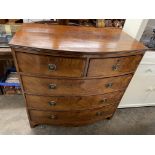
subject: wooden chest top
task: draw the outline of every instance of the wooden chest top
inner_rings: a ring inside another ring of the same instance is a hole
[[[144,45],[140,43],[131,37],[120,29],[116,28],[100,28],[86,27],[66,26],[56,25],[34,24],[23,24],[23,25],[20,30],[16,33],[10,43],[10,45],[38,48],[44,49],[48,49],[58,51],[69,51],[74,53],[77,52],[85,53],[86,54],[91,53],[100,54],[112,52],[117,52],[136,51],[143,50],[145,49]]]

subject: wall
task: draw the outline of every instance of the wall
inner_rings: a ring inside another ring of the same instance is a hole
[[[126,19],[126,21],[123,28],[123,31],[127,33],[134,38],[139,41],[141,37],[148,22],[148,19]]]

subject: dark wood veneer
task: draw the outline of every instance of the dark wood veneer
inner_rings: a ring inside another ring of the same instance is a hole
[[[68,51],[73,54],[77,52],[81,52],[86,54],[89,53],[93,53],[98,54],[106,52],[117,52],[121,51],[121,52],[137,50],[144,50],[145,48],[143,45],[131,37],[120,29],[116,28],[104,28],[78,27],[72,26],[50,25],[36,24],[23,24],[22,28],[16,34],[13,39],[12,41],[11,39],[10,45],[14,45],[26,47],[30,47],[40,49],[47,49],[61,51],[65,52]]]
[[[95,122],[96,121],[112,117],[122,96],[130,81],[146,49],[143,45],[119,29],[111,28],[90,28],[84,27],[62,26],[55,25],[53,26],[37,24],[24,24],[19,32],[17,32],[11,41],[10,44],[18,73],[22,84],[23,94],[25,98],[28,116],[31,127],[40,124],[46,124],[72,126],[83,125]]]
[[[110,106],[105,106],[101,108],[91,110],[79,111],[73,111],[67,112],[65,111],[61,112],[51,111],[47,111],[31,110],[30,111],[31,120],[37,124],[39,123],[46,124],[60,125],[75,126],[82,125],[94,122],[98,120],[99,120],[110,117],[114,112],[116,109],[116,105],[108,105]]]
[[[96,94],[100,94],[112,92],[114,91],[123,89],[127,87],[132,77],[132,74],[128,74],[130,75],[126,75],[117,77],[113,77],[98,79],[87,80],[67,79],[58,79],[34,77],[26,76],[22,76],[22,78],[24,90],[27,93],[33,93],[40,94],[45,95],[43,94],[52,95],[50,94],[57,95],[75,95]],[[52,84],[56,87],[54,88],[49,88],[51,83]],[[111,86],[108,85],[112,84],[111,85]]]
[[[121,57],[114,58],[98,59],[90,59],[90,63],[88,72],[88,76],[116,76],[124,73],[128,74],[126,73],[134,72],[136,69],[139,63],[142,58],[142,55],[135,56]]]
[[[106,105],[113,104],[115,104],[119,102],[124,92],[124,90],[121,91],[118,91],[111,93],[100,95],[96,95],[78,96],[48,96],[36,95],[32,95],[26,94],[25,97],[26,95],[27,104],[29,109],[50,110],[57,111],[69,111],[73,110],[74,111],[81,110],[94,109],[92,108],[102,107]]]
[[[75,77],[79,77],[83,76],[85,63],[86,60],[85,59],[75,58],[54,57],[55,56],[45,56],[33,54],[28,54],[20,52],[17,52],[16,56],[17,56],[19,67],[19,71],[24,73],[24,72],[32,74],[38,74],[42,73],[43,75],[52,76],[62,76]],[[50,64],[51,65],[55,66],[55,68],[50,68]]]

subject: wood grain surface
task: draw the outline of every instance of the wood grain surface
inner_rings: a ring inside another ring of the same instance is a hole
[[[81,111],[75,111],[77,112],[72,111],[68,112],[60,112],[48,111],[30,110],[30,112],[31,120],[37,124],[45,124],[60,125],[71,126],[75,126],[82,125],[94,122],[98,120],[104,119],[109,117],[113,115],[113,114],[116,109],[116,107],[112,105],[111,105],[100,108],[91,110]]]
[[[19,71],[25,73],[36,74],[40,74],[48,76],[59,76],[76,77],[80,77],[83,75],[84,71],[85,63],[85,59],[71,58],[58,57],[41,55],[31,54],[19,52],[16,53],[16,54],[19,66]],[[54,69],[51,68],[50,70],[50,65],[56,66],[55,67]]]
[[[119,103],[120,100],[124,92],[124,90],[122,91],[114,92],[106,94],[100,95],[82,96],[46,96],[34,95],[30,95],[26,94],[26,98],[29,110],[30,109],[44,110],[63,111],[69,111],[84,110],[96,108],[102,107],[106,105]]]
[[[48,95],[85,95],[100,94],[107,93],[119,90],[126,88],[130,81],[132,77],[132,74],[131,74],[123,76],[99,79],[85,80],[67,79],[43,78],[27,76],[22,76],[22,78],[24,90],[27,93],[37,94]],[[56,87],[52,89],[50,88],[49,88],[51,83],[52,84]]]
[[[69,51],[72,53],[78,52],[87,53],[97,53],[99,54],[107,52],[118,52],[123,51],[121,52],[129,51],[144,50],[145,48],[143,44],[138,42],[120,29],[116,28],[102,28],[84,27],[68,26],[56,25],[34,24],[23,24],[22,28],[16,33],[10,43],[10,45],[13,45],[29,47],[45,49],[49,49],[61,51]]]
[[[138,42],[120,29],[114,28],[100,28],[80,27],[56,25],[34,24],[24,24],[21,28],[14,36],[10,43],[16,66],[21,82],[24,96],[26,103],[26,107],[31,128],[39,124],[45,124],[71,126],[77,126],[92,123],[107,118],[111,118],[114,114],[121,99],[138,65],[146,50],[143,44]]]
[[[137,55],[135,56],[122,57],[114,58],[98,59],[90,59],[90,63],[88,72],[88,76],[115,76],[127,73],[134,72],[136,69],[141,59],[142,59],[142,55]]]

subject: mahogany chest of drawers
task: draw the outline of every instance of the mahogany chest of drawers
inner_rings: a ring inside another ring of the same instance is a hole
[[[141,60],[146,49],[143,45],[123,32],[119,29],[113,28],[95,28],[54,25],[32,24],[24,24],[20,30],[15,35],[11,41],[10,44],[21,82],[29,120],[31,127],[40,124],[46,124],[72,126],[84,125],[98,121],[107,118],[111,118],[116,110],[119,103],[138,65]]]

